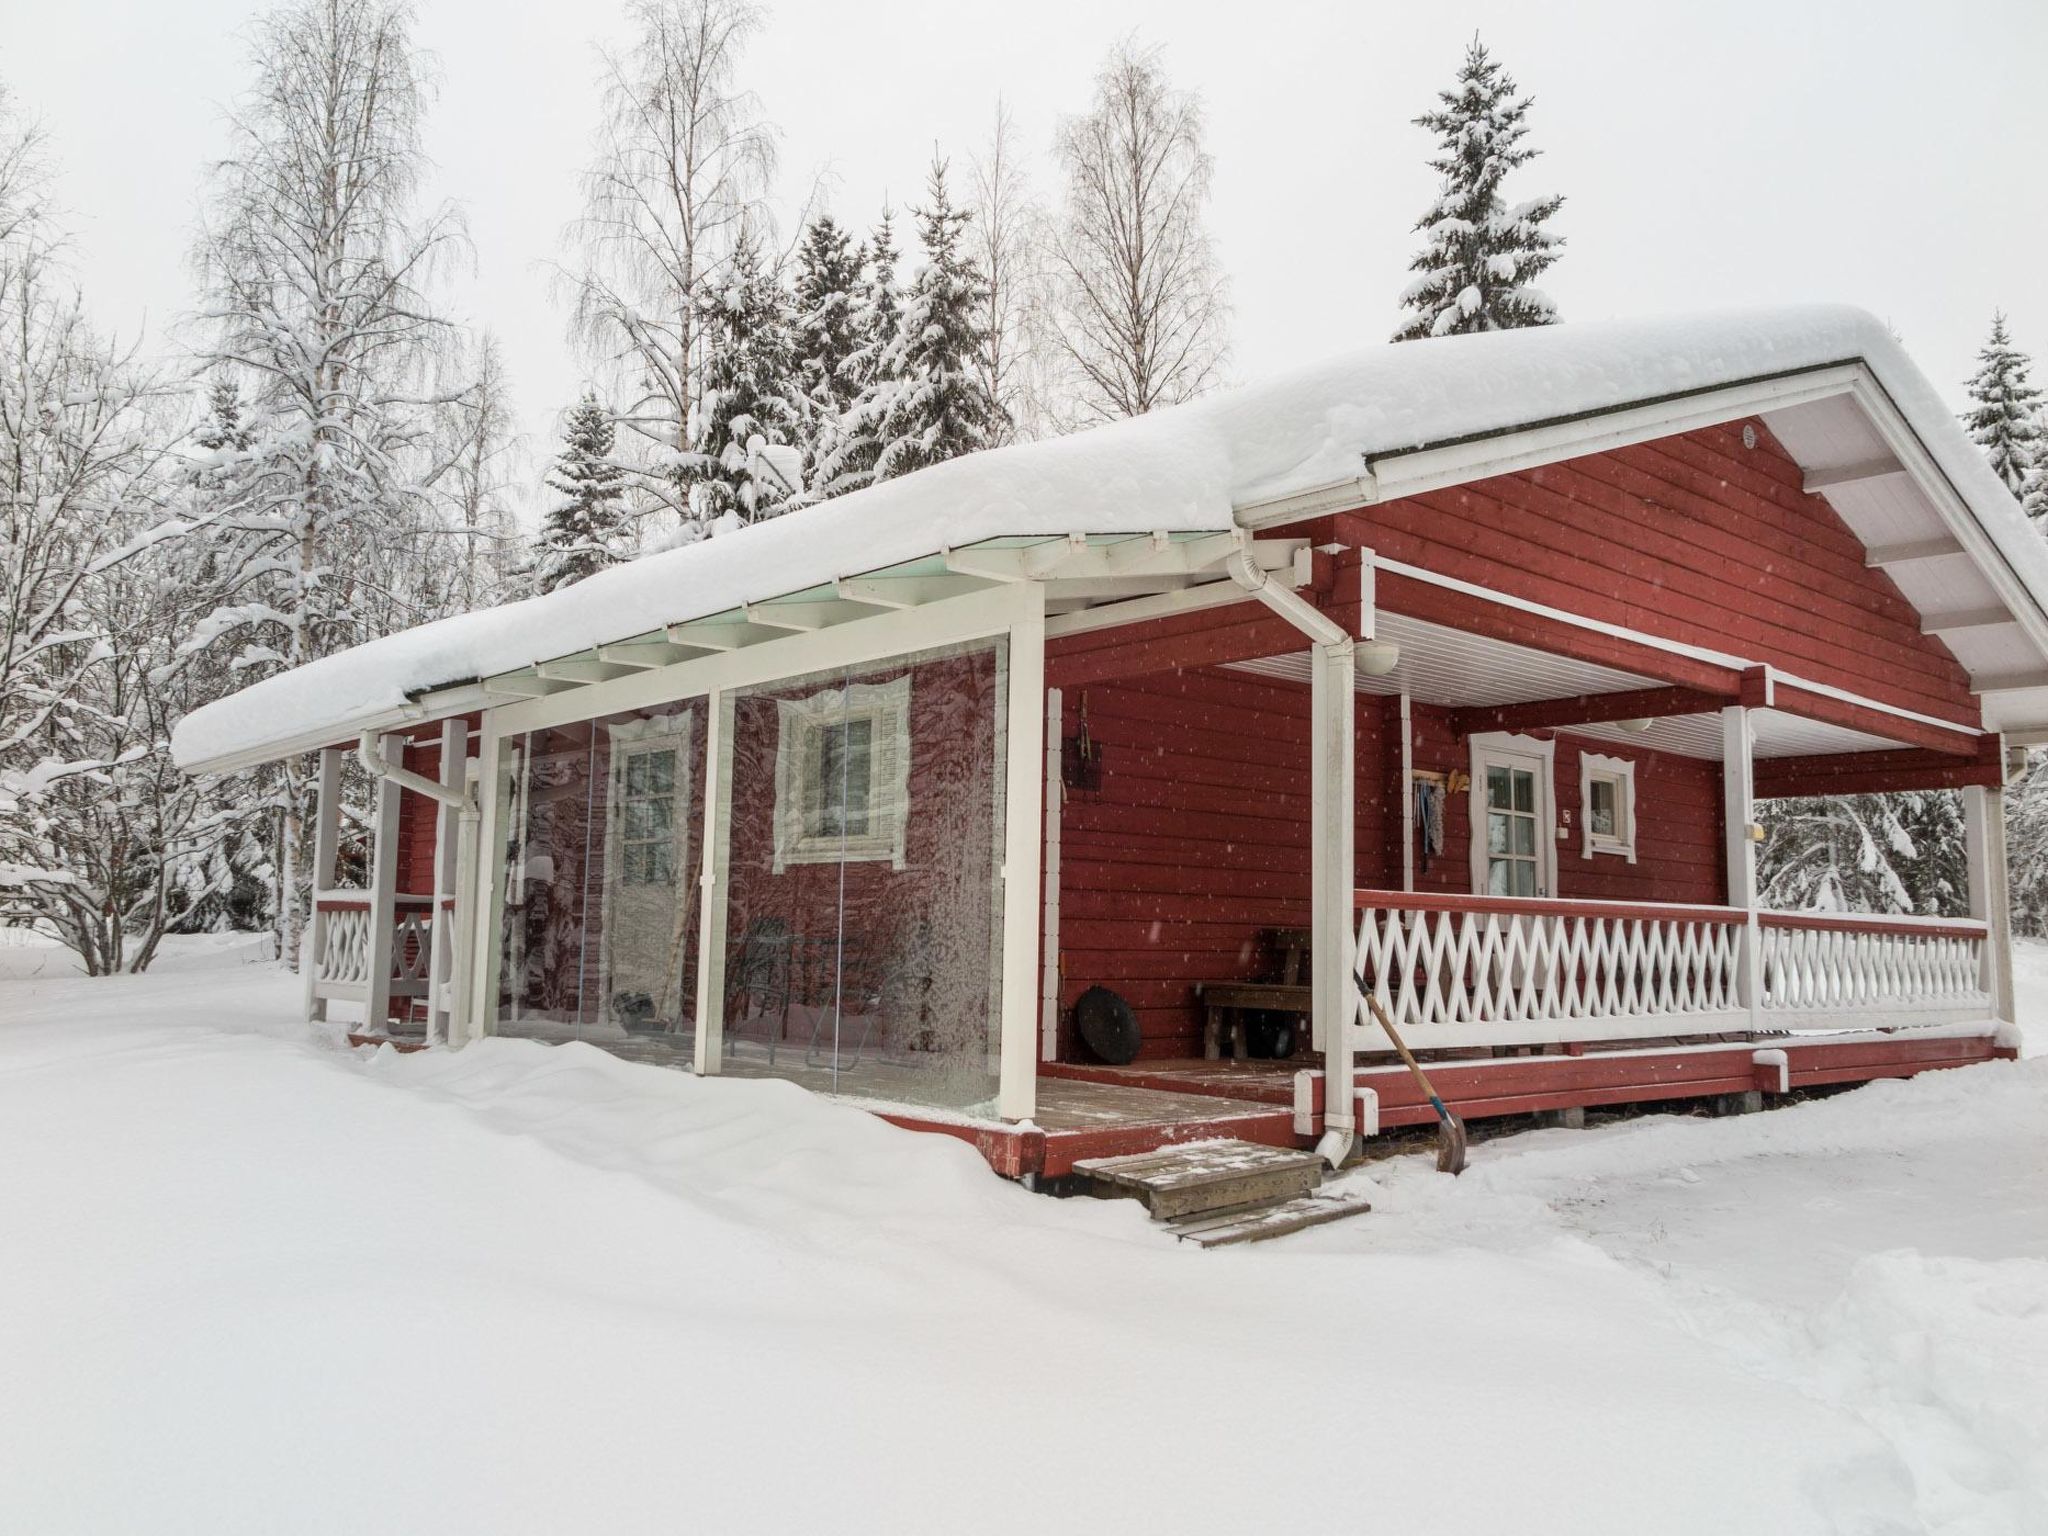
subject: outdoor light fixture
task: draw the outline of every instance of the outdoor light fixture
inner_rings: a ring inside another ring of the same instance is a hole
[[[1369,641],[1359,643],[1355,648],[1355,662],[1359,671],[1368,676],[1383,676],[1390,672],[1398,665],[1400,658],[1400,647],[1392,642]]]
[[[1639,718],[1622,719],[1617,722],[1619,729],[1630,734],[1640,735],[1648,731],[1654,722],[1651,718]]]

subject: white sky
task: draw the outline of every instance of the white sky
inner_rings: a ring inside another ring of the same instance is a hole
[[[777,0],[745,72],[783,136],[782,213],[792,218],[818,174],[830,174],[834,212],[863,228],[884,199],[915,201],[935,141],[961,161],[985,138],[999,93],[1011,106],[1042,191],[1053,191],[1048,149],[1056,116],[1083,108],[1102,52],[1125,31],[1165,45],[1169,74],[1204,95],[1217,171],[1211,224],[1235,293],[1234,374],[1246,379],[1386,338],[1419,215],[1433,192],[1428,136],[1409,122],[1449,80],[1475,26],[1536,102],[1530,140],[1545,151],[1509,194],[1563,191],[1566,254],[1545,282],[1567,320],[1738,304],[1826,299],[1860,303],[1889,321],[1934,380],[1957,399],[1994,308],[2004,308],[2048,385],[2048,5],[2039,0],[1587,0],[1584,4],[1154,0],[1020,0],[1001,6],[946,0]],[[246,0],[0,0],[0,75],[52,134],[89,299],[104,324],[159,329],[191,305],[184,255],[204,162],[222,147],[221,110],[249,78],[241,29],[259,7]],[[420,0],[418,40],[437,56],[443,84],[427,130],[441,193],[467,206],[477,264],[453,295],[457,309],[504,340],[522,418],[541,452],[582,378],[546,283],[596,121],[594,39],[621,30],[616,7],[545,0]]]

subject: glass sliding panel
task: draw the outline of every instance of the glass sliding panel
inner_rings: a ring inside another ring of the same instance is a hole
[[[697,926],[697,833],[703,805],[704,702],[692,699],[511,738],[503,748],[506,864],[496,1032],[554,1040],[581,1039],[642,1059],[686,1063],[693,1045]]]
[[[823,1091],[992,1114],[999,1014],[1000,860],[1006,686],[1004,642],[989,641],[727,694],[731,782],[724,800],[727,910],[722,1052],[726,1072],[787,1076]]]

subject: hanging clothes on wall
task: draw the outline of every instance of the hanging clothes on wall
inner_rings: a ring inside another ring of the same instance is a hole
[[[1413,798],[1415,821],[1415,842],[1419,872],[1427,874],[1432,858],[1443,854],[1445,837],[1444,786],[1441,780],[1417,775],[1413,781]]]

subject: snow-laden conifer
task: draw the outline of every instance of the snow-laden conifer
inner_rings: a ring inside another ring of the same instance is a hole
[[[692,523],[701,529],[730,512],[749,524],[777,514],[802,495],[800,463],[789,451],[797,447],[802,417],[802,393],[794,359],[788,295],[776,274],[767,267],[755,237],[744,234],[727,274],[713,296],[702,323],[707,352],[703,381],[692,424],[691,451],[679,459],[678,480],[686,488]]]
[[[1439,106],[1413,120],[1436,135],[1439,149],[1429,164],[1443,178],[1436,200],[1415,227],[1427,241],[1409,265],[1417,275],[1401,295],[1402,316],[1394,341],[1551,324],[1559,319],[1553,302],[1533,283],[1557,261],[1562,240],[1545,226],[1564,201],[1555,194],[1509,203],[1503,193],[1504,180],[1540,152],[1524,144],[1532,98],[1518,95],[1515,81],[1474,36],[1452,89],[1439,93]]]
[[[544,481],[559,497],[543,514],[531,562],[531,583],[535,592],[548,592],[585,578],[631,556],[632,530],[624,496],[624,477],[614,460],[615,430],[611,413],[593,392],[586,392],[565,418],[562,446]]]
[[[1979,367],[1967,383],[1972,408],[1961,417],[1972,438],[1984,452],[1993,469],[2015,496],[2039,501],[2048,498],[2041,477],[2048,468],[2048,439],[2041,422],[2042,392],[2030,383],[2031,359],[2013,344],[2004,314],[1994,314],[1990,336],[1978,355]],[[2035,504],[2027,509],[2037,517],[2048,508]]]
[[[935,160],[929,172],[926,204],[915,212],[925,259],[906,296],[900,326],[887,356],[882,387],[862,403],[862,411],[871,412],[877,449],[874,480],[885,480],[992,445],[1003,422],[1003,413],[991,396],[979,361],[984,284],[967,248],[968,211],[953,205],[948,186],[946,161]]]
[[[807,493],[814,500],[832,497],[872,483],[879,450],[880,415],[892,386],[903,299],[899,284],[893,209],[885,206],[868,242],[860,281],[851,312],[854,345],[842,368],[852,390],[852,399],[840,417],[828,443],[822,443]]]
[[[842,420],[860,391],[850,365],[860,340],[857,310],[865,255],[829,213],[820,213],[807,228],[797,251],[793,326],[796,369],[802,394],[804,459],[807,480],[815,481],[818,464],[829,458],[838,441]]]

